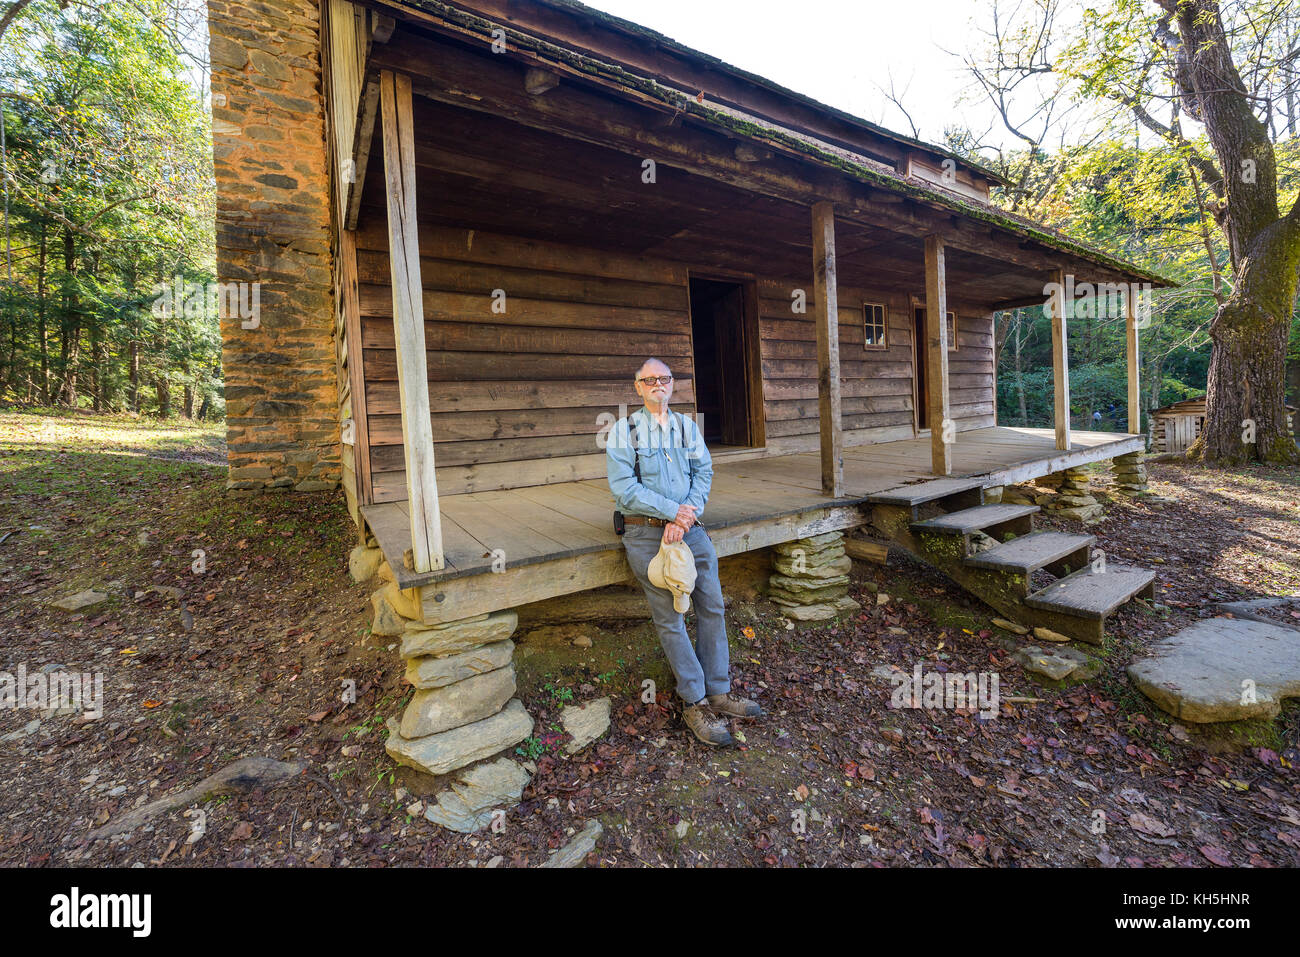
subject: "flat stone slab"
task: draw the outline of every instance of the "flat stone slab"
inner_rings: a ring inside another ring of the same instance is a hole
[[[450,788],[437,794],[436,802],[427,808],[425,816],[429,821],[462,833],[472,833],[489,824],[496,809],[501,806],[518,804],[523,791],[530,779],[529,774],[516,762],[504,756],[494,761],[483,763],[457,773],[450,783]]]
[[[388,720],[387,725],[390,733],[385,745],[387,753],[398,763],[435,775],[440,775],[489,757],[524,740],[533,730],[533,720],[517,697],[511,700],[502,711],[486,719],[448,731],[414,739],[405,739],[400,732],[400,723],[395,717]]]
[[[431,689],[443,687],[475,676],[502,668],[511,663],[515,648],[514,642],[508,639],[447,657],[419,657],[407,659],[406,679],[418,689]]]
[[[89,589],[64,598],[52,603],[52,607],[68,612],[74,612],[93,607],[108,599],[108,594],[93,589]]]
[[[402,736],[408,739],[417,739],[474,723],[496,714],[514,695],[516,688],[516,678],[513,666],[509,666],[481,674],[442,687],[416,690],[403,715],[400,726]]]
[[[1035,646],[1030,646],[1017,651],[1014,657],[1026,671],[1038,674],[1054,681],[1059,681],[1071,675],[1078,669],[1080,662],[1073,657],[1056,649],[1048,650]]]
[[[438,625],[427,625],[414,621],[405,625],[400,652],[404,658],[427,656],[446,657],[509,638],[515,632],[518,622],[517,613],[512,609]]]
[[[569,706],[562,711],[560,716],[563,727],[574,739],[566,746],[566,753],[575,754],[604,734],[610,725],[611,701],[610,697],[603,697],[579,706]]]
[[[1128,673],[1135,686],[1165,711],[1185,722],[1204,723],[1277,717],[1282,698],[1300,695],[1300,630],[1250,620],[1218,618],[1201,620],[1151,647],[1152,656],[1130,664]]]
[[[587,821],[583,828],[564,846],[551,853],[546,862],[540,865],[541,868],[572,868],[581,865],[588,854],[595,849],[596,844],[603,833],[603,827],[599,821],[593,819]]]

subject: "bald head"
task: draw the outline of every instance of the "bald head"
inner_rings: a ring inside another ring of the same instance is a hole
[[[671,371],[665,363],[655,358],[648,358],[637,371],[636,376],[638,380],[646,376],[653,375],[658,375],[671,374]]]

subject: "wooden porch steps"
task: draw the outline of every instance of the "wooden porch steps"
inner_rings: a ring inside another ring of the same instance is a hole
[[[1096,537],[1091,535],[1046,531],[1035,531],[966,558],[964,563],[972,567],[1011,571],[1027,576],[1033,572],[1069,558],[1083,551],[1083,561],[1076,563],[1076,567],[1087,563],[1087,549],[1096,542]]]
[[[937,480],[882,493],[872,499],[872,525],[892,541],[942,572],[1004,616],[1030,627],[1042,627],[1076,640],[1101,644],[1106,617],[1137,595],[1154,597],[1154,572],[1148,570],[1094,562],[1095,535],[1033,530],[1033,516],[1041,511],[1036,505],[982,504],[984,485],[955,480]],[[1038,589],[1030,579],[1041,570],[1059,577],[1049,585]],[[989,536],[999,543],[987,548]]]
[[[959,535],[967,535],[1023,517],[1029,516],[1040,511],[1039,506],[1004,504],[988,504],[944,514],[924,521],[913,522],[911,526],[914,531],[923,532],[927,531]]]
[[[1150,570],[1107,564],[1100,570],[1087,566],[1026,597],[1025,603],[1031,607],[1052,610],[1100,621],[1126,602],[1144,592],[1152,599],[1155,573]]]
[[[944,478],[906,485],[869,495],[867,501],[874,504],[905,505],[913,507],[975,490],[983,490],[986,483],[982,480]]]

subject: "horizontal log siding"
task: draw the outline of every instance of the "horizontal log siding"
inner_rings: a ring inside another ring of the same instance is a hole
[[[838,289],[842,421],[846,447],[913,437],[914,414],[911,299],[906,293],[841,285]],[[765,413],[770,447],[785,451],[816,448],[818,431],[816,337],[811,282],[763,281],[759,287]],[[949,353],[950,410],[959,432],[993,425],[993,396],[992,317],[973,309],[963,312],[958,307],[958,350]],[[865,333],[862,305],[867,302],[885,304],[888,324],[887,349],[864,349]],[[793,312],[794,290],[802,289],[809,295],[805,314]]]
[[[596,477],[604,473],[604,453],[597,444],[598,416],[638,402],[630,379],[640,359],[654,354],[670,364],[678,378],[674,407],[689,414],[694,411],[686,267],[678,265],[472,231],[420,227],[421,268],[431,410],[439,489],[442,495]],[[381,229],[369,228],[358,233],[361,330],[374,502],[406,498],[386,237]],[[499,288],[506,293],[506,313],[492,312],[492,292]]]
[[[595,442],[597,415],[638,401],[629,381],[635,360],[654,354],[671,364],[677,377],[674,408],[694,412],[687,265],[472,231],[421,227],[420,239],[430,397],[441,495],[596,478],[604,474],[604,455]],[[839,328],[843,428],[847,446],[910,438],[914,434],[911,301],[906,293],[839,286]],[[767,450],[782,453],[818,447],[816,342],[811,282],[764,279],[757,282]],[[404,499],[405,491],[385,233],[370,227],[358,233],[358,264],[373,500],[379,502]],[[993,425],[992,316],[973,310],[959,312],[958,350],[949,354],[951,410],[959,431]],[[887,307],[889,335],[887,350],[864,350],[862,302],[884,302]],[[808,297],[806,313],[792,312],[792,290],[803,289]],[[507,313],[491,312],[493,289],[506,290]]]

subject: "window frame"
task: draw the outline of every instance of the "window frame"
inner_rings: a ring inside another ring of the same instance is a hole
[[[958,344],[957,340],[958,330],[958,314],[953,310],[946,311],[946,318],[951,318],[951,326],[948,337],[948,351],[953,352],[958,351]]]
[[[887,305],[883,303],[863,301],[864,351],[887,351],[889,347],[889,318]],[[867,343],[867,334],[869,326],[873,324],[868,317],[869,310],[879,307],[881,320],[880,326],[881,334],[880,341],[873,343]]]

